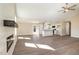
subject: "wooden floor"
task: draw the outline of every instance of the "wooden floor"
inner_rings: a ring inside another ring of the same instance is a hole
[[[18,40],[14,50],[13,55],[79,55],[79,39],[77,38],[72,38],[68,36],[62,36],[64,37],[60,36],[54,35],[56,36],[45,37],[39,36],[41,37],[37,36],[20,36]]]

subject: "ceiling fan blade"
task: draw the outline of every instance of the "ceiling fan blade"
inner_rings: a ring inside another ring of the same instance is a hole
[[[65,9],[65,7],[61,7],[64,9]]]
[[[71,10],[76,10],[74,9],[68,9]]]
[[[58,10],[60,11],[56,11],[58,12],[65,11],[63,10]]]
[[[76,6],[78,5],[74,5],[70,7],[69,8],[77,7]]]

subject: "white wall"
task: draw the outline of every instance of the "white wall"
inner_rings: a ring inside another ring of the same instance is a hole
[[[14,19],[15,15],[15,4],[13,3],[1,3],[0,6],[0,18],[5,19]]]
[[[79,38],[79,15],[78,15],[76,16],[75,16],[71,18],[70,17],[71,23],[71,37],[75,37]]]
[[[32,23],[24,22],[22,23],[18,22],[18,27],[19,25],[17,32],[18,30],[17,34],[20,35],[32,35]]]

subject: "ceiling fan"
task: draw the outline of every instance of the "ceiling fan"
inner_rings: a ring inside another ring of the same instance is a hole
[[[74,7],[78,6],[75,4],[71,6],[67,3],[66,2],[65,6],[62,7],[62,10],[57,11],[59,12],[63,11],[63,13],[67,12],[71,10],[75,10]]]

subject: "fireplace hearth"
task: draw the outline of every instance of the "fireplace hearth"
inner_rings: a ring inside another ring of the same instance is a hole
[[[14,41],[13,38],[13,34],[7,37],[7,43],[6,41],[7,45],[7,52],[8,52]]]

